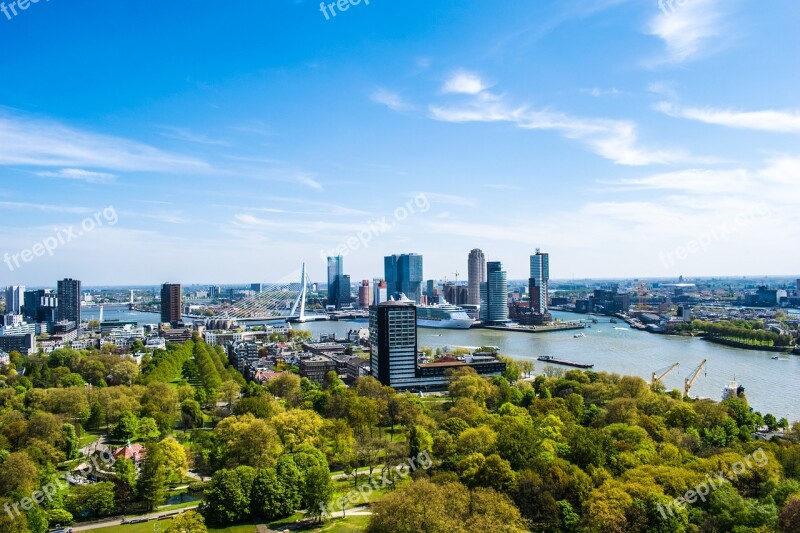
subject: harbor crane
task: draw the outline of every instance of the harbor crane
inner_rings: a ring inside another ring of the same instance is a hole
[[[652,373],[651,386],[655,386],[659,382],[660,382],[669,374],[676,368],[678,367],[680,363],[676,363],[668,367],[663,368]]]
[[[684,395],[685,397],[689,396],[690,389],[694,384],[698,377],[700,373],[706,366],[707,361],[708,360],[704,359],[697,368],[693,371],[691,375],[685,378],[685,382]]]

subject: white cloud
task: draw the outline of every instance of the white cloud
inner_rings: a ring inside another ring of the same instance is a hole
[[[707,107],[703,108],[683,107],[667,102],[660,102],[656,105],[656,109],[672,117],[684,118],[701,122],[734,128],[759,130],[763,131],[796,133],[800,132],[800,110],[776,110],[740,111]]]
[[[77,129],[58,122],[6,113],[0,114],[0,165],[40,166],[51,167],[84,167],[108,169],[122,171],[172,171],[181,172],[208,169],[207,163],[196,159],[166,152],[148,145],[127,139]]]
[[[488,85],[476,74],[462,70],[454,73],[445,83],[441,92],[450,93],[476,95],[487,89]]]
[[[96,172],[73,168],[66,168],[56,171],[47,171],[37,172],[36,175],[43,177],[70,179],[84,181],[93,184],[105,184],[114,182],[118,176],[108,173]]]
[[[381,88],[372,93],[371,100],[374,102],[384,105],[394,111],[403,111],[413,109],[414,106],[404,101],[402,97],[397,93],[386,89]]]
[[[44,212],[53,212],[79,214],[89,213],[91,210],[85,207],[58,205],[44,204],[38,203],[20,202],[0,201],[0,207],[15,209],[21,209],[28,210],[33,209]]]
[[[720,35],[723,29],[722,24],[721,2],[717,0],[665,0],[659,4],[663,8],[649,21],[647,32],[661,39],[666,46],[667,56],[654,61],[654,63],[682,63],[702,55],[706,52],[705,48],[710,40]]]
[[[460,206],[465,207],[472,207],[476,205],[475,199],[462,196],[447,194],[427,192],[422,193],[430,202],[435,203]]]
[[[618,164],[634,166],[654,164],[664,164],[688,159],[688,155],[682,151],[646,149],[638,145],[637,125],[629,121],[605,119],[590,119],[575,117],[546,110],[535,110],[525,106],[512,107],[506,104],[502,97],[487,92],[479,95],[466,105],[445,107],[441,106],[430,106],[430,112],[433,119],[448,122],[510,122],[523,129],[556,131],[566,138],[582,142],[597,154]]]

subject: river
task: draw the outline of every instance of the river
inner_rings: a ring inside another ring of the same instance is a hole
[[[782,360],[772,360],[773,353],[731,348],[694,338],[661,335],[630,329],[625,323],[611,324],[608,318],[597,317],[600,322],[584,330],[585,338],[575,338],[576,331],[553,332],[534,334],[477,329],[467,330],[418,329],[419,347],[464,347],[497,346],[502,354],[516,358],[533,360],[540,371],[543,364],[534,360],[541,355],[551,355],[568,359],[594,363],[594,370],[639,376],[649,381],[652,373],[678,362],[680,366],[664,379],[666,388],[683,390],[683,381],[704,359],[708,360],[707,367],[698,377],[690,394],[719,400],[723,387],[735,377],[745,388],[751,406],[763,414],[770,412],[779,418],[785,417],[792,421],[800,421],[800,388],[794,380],[800,372],[800,356],[781,355]],[[314,322],[294,326],[312,332],[315,338],[321,334],[334,333],[341,338],[351,329],[368,327],[366,321]],[[138,320],[140,324],[157,323],[158,315],[113,308],[104,311],[104,319]],[[561,320],[582,320],[587,316],[554,311],[553,316]],[[83,309],[83,319],[98,317],[98,309]]]

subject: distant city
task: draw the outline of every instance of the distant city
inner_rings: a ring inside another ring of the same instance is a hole
[[[55,289],[9,286],[3,291],[5,308],[0,335],[0,361],[7,361],[9,352],[46,353],[62,348],[97,348],[110,343],[123,353],[135,346],[162,350],[168,343],[189,340],[193,334],[201,334],[209,344],[225,346],[237,368],[247,377],[263,376],[274,370],[258,356],[264,351],[258,341],[306,322],[354,320],[368,321],[352,335],[370,351],[370,360],[351,361],[335,350],[315,348],[296,355],[301,375],[320,381],[330,369],[352,378],[369,373],[386,385],[401,389],[434,389],[446,386],[446,371],[456,366],[469,366],[482,375],[500,375],[506,368],[492,347],[484,347],[466,357],[434,360],[422,351],[417,338],[417,327],[459,330],[482,328],[509,334],[542,333],[586,329],[588,321],[554,319],[552,311],[592,316],[609,316],[627,323],[632,328],[659,334],[685,334],[699,322],[722,323],[762,319],[761,342],[721,335],[715,341],[750,348],[795,350],[800,318],[782,310],[800,307],[800,279],[700,279],[551,281],[550,255],[537,249],[529,256],[530,276],[526,281],[508,280],[502,261],[489,261],[477,247],[466,254],[466,280],[455,265],[452,280],[424,279],[423,257],[415,252],[385,256],[383,277],[352,282],[342,256],[327,257],[327,283],[311,282],[304,265],[298,283],[253,283],[246,285],[198,287],[169,282],[157,287],[82,288],[82,281],[68,278],[58,281]],[[141,325],[138,320],[104,319],[103,310],[120,308],[154,317]],[[82,310],[100,310],[95,319],[82,320]],[[557,357],[545,362],[559,364]]]

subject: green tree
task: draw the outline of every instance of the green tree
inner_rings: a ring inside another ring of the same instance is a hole
[[[205,525],[205,521],[202,515],[193,511],[187,511],[174,518],[169,526],[165,531],[165,533],[205,533],[208,531]]]
[[[250,516],[251,508],[251,495],[253,483],[256,475],[254,468],[242,466],[232,470],[220,470],[214,475],[205,492],[205,497],[200,509],[201,514],[211,523],[228,524],[241,521]]]
[[[316,466],[309,469],[306,475],[303,497],[303,504],[310,516],[318,518],[322,517],[322,509],[321,504],[327,505],[334,493],[334,485],[330,477],[330,472],[327,466]]]

